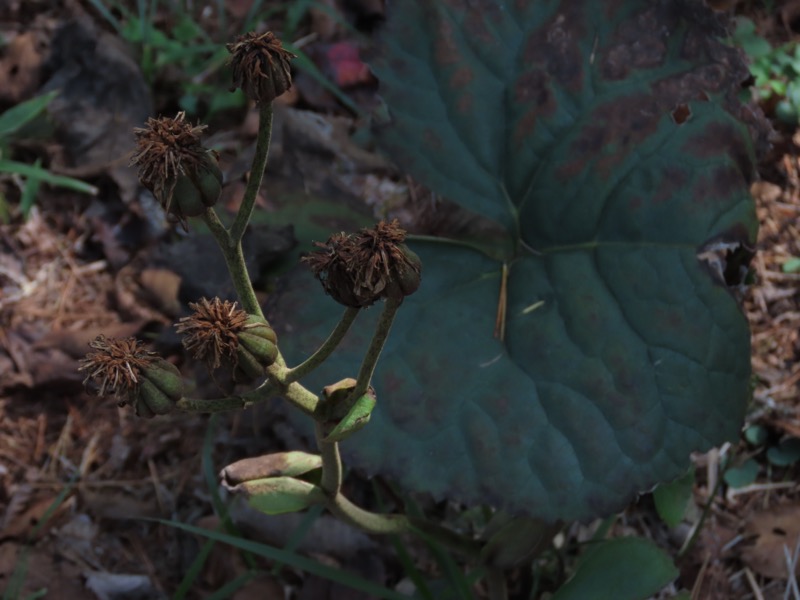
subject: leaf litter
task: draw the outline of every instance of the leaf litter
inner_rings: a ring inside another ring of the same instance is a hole
[[[74,363],[97,333],[122,336],[156,330],[175,318],[180,286],[172,269],[153,265],[118,240],[120,227],[86,200],[45,191],[27,222],[0,227],[0,581],[7,581],[29,551],[26,593],[48,587],[48,598],[113,597],[139,586],[152,598],[171,593],[204,541],[135,519],[149,515],[201,521],[210,529],[218,529],[198,460],[206,425],[206,418],[166,418],[143,424],[126,412],[83,394]],[[697,457],[698,474],[693,503],[683,523],[670,531],[658,522],[646,497],[627,510],[614,525],[614,533],[649,536],[678,553],[711,495],[710,513],[696,545],[681,561],[680,587],[694,588],[693,598],[782,598],[793,582],[786,565],[796,564],[799,509],[796,465],[771,467],[761,450],[743,445]],[[753,330],[754,410],[749,420],[767,425],[772,438],[800,437],[800,339],[799,274],[784,271],[783,265],[800,254],[800,143],[789,135],[763,170],[765,179],[753,186],[761,228],[754,267],[757,283],[749,290],[745,308]],[[439,199],[411,180],[400,178],[384,160],[354,144],[350,134],[358,128],[352,118],[290,108],[286,133],[302,132],[302,143],[286,139],[287,158],[272,167],[294,175],[303,164],[302,178],[309,189],[339,188],[367,200],[371,210],[442,228]],[[10,48],[0,56],[0,82],[19,64],[29,79],[4,87],[3,105],[12,104],[36,91],[42,57],[54,28],[65,16],[42,2],[32,3],[37,25],[27,33],[15,26]],[[219,428],[214,442],[214,460],[223,461],[298,444],[279,415],[256,412],[252,415],[234,415]],[[751,489],[724,495],[717,486],[722,466],[734,451],[755,455],[761,469]],[[244,562],[217,548],[196,586],[208,591],[247,571]],[[345,46],[328,66],[343,81],[368,86],[351,46]],[[265,522],[236,508],[235,520],[263,539],[284,540],[292,524],[265,530]],[[319,55],[327,57],[346,34],[319,15]],[[371,541],[354,536],[351,556],[337,557],[333,549],[322,550],[324,561],[352,566],[352,556],[374,551]],[[0,9],[0,27],[5,31],[24,3]],[[570,527],[565,541],[584,539],[598,524]],[[265,593],[280,597],[281,587],[272,576],[257,580]],[[318,89],[306,93],[328,112],[333,100]],[[323,525],[318,539],[337,539],[338,524]],[[305,597],[328,590],[322,582],[306,584]],[[329,163],[332,155],[339,162],[335,173],[306,165]],[[293,588],[303,590],[304,575],[285,574]],[[68,497],[58,502],[60,493],[74,476],[79,481]],[[376,2],[361,2],[371,8],[361,13],[374,18]],[[365,495],[366,484],[356,479],[349,484]],[[34,529],[49,512],[48,523],[33,536]],[[420,550],[419,562],[435,570]],[[310,150],[325,159],[306,159]],[[130,211],[143,211],[133,198]],[[102,177],[105,169],[99,166],[93,175]],[[109,179],[126,188],[112,173]],[[378,559],[389,564],[384,551]]]

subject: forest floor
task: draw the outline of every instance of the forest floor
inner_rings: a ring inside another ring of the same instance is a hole
[[[20,205],[32,193],[20,176],[0,175],[0,571],[0,590],[15,590],[5,598],[157,598],[173,596],[185,582],[187,598],[207,598],[231,581],[237,584],[225,598],[248,599],[348,600],[369,597],[345,586],[258,559],[255,572],[248,556],[153,520],[174,520],[216,531],[224,526],[214,509],[217,471],[238,458],[305,446],[275,404],[232,415],[137,419],[132,412],[86,392],[76,363],[96,336],[148,338],[169,359],[183,365],[183,353],[171,325],[185,314],[186,301],[227,292],[224,267],[207,242],[177,234],[141,188],[126,160],[132,143],[131,130],[151,114],[173,114],[183,107],[211,117],[208,142],[220,149],[227,182],[221,204],[235,210],[256,135],[257,113],[210,91],[214,85],[228,93],[216,49],[197,56],[180,53],[188,40],[227,41],[245,20],[254,0],[226,0],[224,20],[212,9],[174,11],[163,4],[151,18],[158,32],[170,32],[134,61],[126,46],[136,46],[137,26],[119,30],[98,7],[115,4],[83,0],[5,0],[0,7],[0,112],[51,88],[63,90],[51,107],[56,130],[37,130],[12,146],[15,160],[32,163],[39,159],[51,171],[95,184],[96,196],[42,185],[31,208]],[[756,282],[747,290],[743,307],[752,326],[753,399],[743,441],[697,456],[693,501],[680,525],[668,529],[658,518],[649,494],[628,508],[613,524],[614,533],[650,536],[676,558],[682,576],[662,597],[683,587],[695,600],[800,598],[794,574],[788,575],[785,547],[796,565],[800,547],[800,263],[800,131],[776,122],[773,148],[760,165],[761,179],[752,187],[761,226],[753,268]],[[272,29],[287,30],[338,91],[333,92],[307,71],[298,72],[293,89],[278,102],[266,193],[257,201],[265,213],[283,198],[300,198],[312,212],[324,196],[346,208],[321,215],[317,224],[331,232],[389,212],[410,223],[436,219],[427,208],[427,192],[354,139],[366,129],[364,114],[377,105],[377,84],[360,57],[384,15],[383,0],[324,1],[302,12],[275,10],[265,21]],[[299,551],[390,588],[408,589],[408,577],[391,544],[356,533],[327,516],[319,517],[300,544]],[[800,4],[786,0],[766,10],[758,3],[726,3],[747,16],[773,45],[800,40]],[[230,517],[249,538],[281,547],[291,540],[301,517],[262,518],[236,502],[229,507]],[[285,227],[266,228],[248,251],[252,269],[269,276],[295,241]],[[439,578],[437,563],[420,543],[405,540],[420,571]],[[372,500],[372,484],[353,473],[347,481],[351,494]],[[458,507],[422,499],[425,509],[450,520]],[[582,540],[596,524],[568,527],[560,544]],[[512,577],[512,598],[530,585],[530,574],[521,570]],[[213,385],[201,369],[182,368],[200,387]],[[680,552],[705,509],[706,515],[694,545]],[[208,552],[200,571],[187,577],[202,551]],[[186,24],[190,14],[205,34]],[[736,468],[721,481],[730,459]]]

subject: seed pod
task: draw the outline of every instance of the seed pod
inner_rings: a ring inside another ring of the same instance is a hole
[[[253,315],[250,315],[244,329],[237,334],[239,345],[252,355],[255,360],[265,368],[273,364],[278,354],[277,337],[274,331],[264,319]]]
[[[246,350],[243,346],[239,345],[236,351],[236,361],[233,376],[235,381],[243,383],[249,383],[264,376],[266,367],[259,362],[250,352]]]
[[[357,308],[367,307],[382,299],[390,298],[401,299],[417,290],[421,281],[421,263],[419,257],[403,244],[406,233],[399,225],[398,220],[388,223],[382,220],[373,228],[365,228],[355,234],[333,234],[326,243],[314,243],[321,250],[303,257],[328,294],[341,304]]]
[[[183,395],[183,384],[179,370],[173,365],[160,357],[143,369],[137,386],[128,402],[133,405],[137,416],[148,418],[158,415],[168,414],[172,412],[175,404]]]
[[[411,250],[404,244],[399,244],[398,248],[404,259],[395,261],[392,266],[392,276],[387,286],[386,297],[401,298],[413,294],[419,287],[421,283],[421,261],[416,253]]]
[[[148,418],[172,412],[175,404],[183,396],[183,384],[180,373],[176,367],[154,353],[145,350],[143,344],[134,338],[121,339],[108,339],[100,335],[88,345],[94,350],[81,360],[79,370],[86,371],[85,385],[91,380],[99,386],[98,395],[112,394],[118,398],[120,406],[133,405],[137,415]]]
[[[251,32],[241,36],[234,43],[228,44],[227,48],[231,54],[231,62],[234,86],[242,89],[247,97],[259,103],[269,103],[289,89],[292,83],[290,65],[289,61],[297,56],[282,47],[281,41],[271,32],[260,34]]]
[[[201,216],[207,208],[215,205],[221,193],[222,187],[222,175],[212,151],[207,151],[205,160],[198,165],[188,167],[185,173],[178,177],[173,190],[169,207],[169,211],[180,219]]]
[[[218,166],[216,153],[203,147],[200,137],[206,126],[193,126],[185,120],[185,113],[181,112],[174,118],[163,117],[148,119],[146,127],[134,129],[138,149],[130,162],[139,166],[139,178],[142,184],[150,190],[166,212],[173,214],[185,224],[186,217],[197,216],[216,203],[220,195],[222,184],[222,174]]]

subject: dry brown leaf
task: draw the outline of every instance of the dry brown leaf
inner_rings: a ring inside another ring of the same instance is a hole
[[[14,104],[33,96],[39,84],[42,64],[46,58],[48,51],[47,42],[42,32],[31,30],[16,36],[6,46],[3,58],[0,62],[0,102]]]
[[[790,505],[771,509],[754,515],[745,526],[745,534],[749,536],[756,536],[753,544],[742,549],[741,556],[744,563],[757,573],[770,578],[779,579],[788,579],[786,559],[784,547],[788,548],[789,555],[793,555],[800,540],[800,505]],[[800,573],[800,568],[795,572]]]
[[[40,498],[29,504],[25,510],[16,510],[5,520],[3,529],[0,533],[0,537],[17,539],[31,535],[47,511],[53,506],[58,496],[53,495]],[[57,521],[59,517],[69,510],[74,503],[71,498],[60,503],[45,525],[36,532],[40,536]]]

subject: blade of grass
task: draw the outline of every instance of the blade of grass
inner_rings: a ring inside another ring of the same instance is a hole
[[[320,516],[324,510],[324,507],[320,505],[313,506],[305,513],[301,522],[292,533],[283,550],[289,552],[294,552],[297,548],[315,522]],[[278,574],[284,565],[277,561],[270,572],[273,576]]]
[[[111,24],[118,33],[122,33],[122,26],[118,19],[112,14],[101,0],[88,0],[91,5]]]
[[[192,562],[175,592],[173,596],[173,600],[184,600],[187,594],[200,574],[216,543],[215,541],[208,539],[204,544],[200,551]]]
[[[215,540],[268,559],[281,562],[287,565],[365,593],[386,600],[409,600],[409,596],[404,595],[354,575],[326,565],[300,555],[263,544],[173,521],[158,519],[147,519],[187,531],[197,535],[205,536]]]
[[[227,15],[225,9],[225,0],[217,0],[216,3],[217,6],[218,22],[219,31],[221,36],[225,36],[227,32]]]
[[[221,587],[211,595],[204,600],[227,600],[233,597],[234,593],[248,583],[258,575],[258,572],[249,571],[242,574],[233,580]]]
[[[283,37],[289,39],[293,39],[300,23],[306,15],[314,0],[296,0],[286,7]]]
[[[251,5],[247,13],[244,21],[242,31],[250,31],[253,29],[255,17],[260,11],[263,4],[263,0],[254,0]],[[277,8],[267,10],[277,10]]]
[[[49,104],[55,97],[59,91],[53,91],[48,93],[32,98],[13,107],[0,114],[0,139],[4,139],[12,135],[28,123],[44,112]]]
[[[41,180],[37,178],[28,178],[26,181],[21,194],[20,203],[20,211],[26,221],[27,220],[39,191]],[[33,165],[38,168],[41,167],[41,160],[39,158]]]
[[[56,175],[42,168],[15,161],[0,159],[0,172],[16,174],[29,178],[36,178],[50,185],[58,187],[63,187],[75,191],[92,195],[97,195],[98,191],[96,187],[79,180],[69,177]]]

